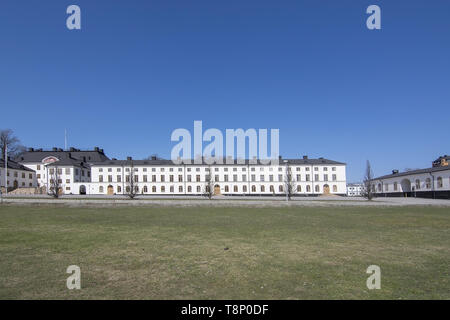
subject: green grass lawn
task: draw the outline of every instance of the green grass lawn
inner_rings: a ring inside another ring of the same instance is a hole
[[[155,207],[76,208],[57,206],[3,206],[0,211],[0,299],[266,299],[450,299],[450,209],[431,207],[304,207],[254,209],[250,208],[195,208]],[[381,290],[367,290],[365,269],[373,264],[381,266]],[[67,290],[66,285],[66,267],[77,264],[81,269],[81,290]]]

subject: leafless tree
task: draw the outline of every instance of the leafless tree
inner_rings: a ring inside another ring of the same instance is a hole
[[[25,151],[25,147],[21,144],[19,139],[15,136],[13,131],[10,129],[3,129],[1,130],[0,131],[0,142],[1,154],[1,158],[4,160],[6,147],[7,147],[7,152],[9,157],[14,158],[16,157]]]
[[[54,198],[58,198],[60,196],[61,188],[61,180],[59,174],[59,169],[57,166],[53,166],[55,167],[49,168],[49,187],[48,194],[54,197]]]
[[[208,173],[205,177],[205,184],[203,192],[203,194],[211,200],[214,194],[214,190],[215,182],[213,178],[213,174],[211,166],[209,166],[208,169]]]
[[[370,162],[367,160],[365,173],[363,181],[363,185],[361,194],[364,197],[368,200],[372,200],[374,196],[373,190],[371,184],[372,179],[373,181],[373,173],[371,167]]]
[[[134,165],[133,160],[131,160],[129,169],[130,169],[129,175],[126,176],[126,185],[125,192],[127,196],[131,199],[133,199],[136,197],[137,193],[137,182],[135,178],[135,176]]]
[[[291,167],[288,164],[286,167],[286,172],[284,182],[285,191],[289,200],[291,200],[291,198],[297,191],[297,186],[292,173]]]

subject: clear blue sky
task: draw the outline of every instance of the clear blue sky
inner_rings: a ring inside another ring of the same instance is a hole
[[[450,154],[449,134],[450,122],[450,1],[360,1],[354,0],[288,1],[208,0],[122,1],[76,0],[41,1],[1,0],[0,5],[0,128],[12,128],[25,146],[45,147],[64,147],[64,128],[68,129],[69,146],[83,148],[101,146],[110,157],[123,158],[130,155],[138,159],[154,153],[167,158],[174,143],[170,142],[170,133],[177,128],[193,129],[193,120],[202,120],[205,128],[280,128],[280,153],[285,157],[320,156],[348,163],[348,181],[362,180],[366,159],[370,160],[377,176],[393,169],[427,167],[440,154]],[[69,4],[78,4],[82,11],[82,31],[70,31],[65,27],[66,9]],[[382,31],[371,31],[366,28],[366,7],[376,3],[382,8]]]

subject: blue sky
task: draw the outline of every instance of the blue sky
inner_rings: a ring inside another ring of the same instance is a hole
[[[42,1],[2,0],[0,4],[0,128],[12,128],[24,145],[47,148],[64,146],[64,128],[68,130],[69,145],[81,148],[101,146],[110,157],[123,158],[130,155],[138,159],[154,153],[167,158],[175,143],[170,141],[171,132],[178,127],[193,130],[193,120],[202,120],[204,128],[280,128],[280,153],[285,157],[320,156],[348,163],[348,182],[362,179],[366,159],[370,160],[377,176],[396,169],[427,167],[440,154],[450,154],[449,136],[450,60],[450,1],[357,1],[353,0],[291,1],[240,0],[216,1],[102,1],[98,0]],[[382,30],[371,31],[366,28],[366,7],[376,3],[382,8]],[[66,9],[71,4],[80,5],[82,12],[82,31],[71,31],[66,28]]]

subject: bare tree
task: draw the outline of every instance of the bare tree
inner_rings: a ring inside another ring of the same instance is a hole
[[[6,147],[7,147],[7,152],[9,157],[14,158],[16,157],[25,151],[25,147],[21,144],[19,139],[15,136],[13,131],[10,129],[3,129],[5,130],[0,130],[0,142],[1,154],[1,158],[4,160]]]
[[[286,167],[286,173],[284,181],[284,185],[286,194],[287,194],[288,200],[291,200],[291,198],[297,191],[297,186],[292,173],[291,167],[288,164]]]
[[[137,182],[135,178],[134,164],[132,159],[130,162],[130,168],[129,166],[130,171],[129,175],[126,176],[126,185],[125,192],[127,196],[131,199],[133,199],[136,197],[137,193]]]
[[[59,174],[59,170],[57,166],[56,166],[49,169],[49,176],[50,180],[49,181],[49,185],[48,194],[54,197],[54,198],[58,198],[60,196],[61,188],[61,180]]]
[[[367,200],[372,200],[374,196],[373,190],[371,184],[372,179],[373,181],[373,174],[370,163],[367,159],[365,174],[364,176],[363,183],[362,191],[361,193],[363,197],[367,198]]]
[[[214,194],[214,188],[215,182],[212,175],[212,169],[210,165],[208,168],[208,173],[205,177],[205,184],[203,192],[203,194],[211,200]]]

